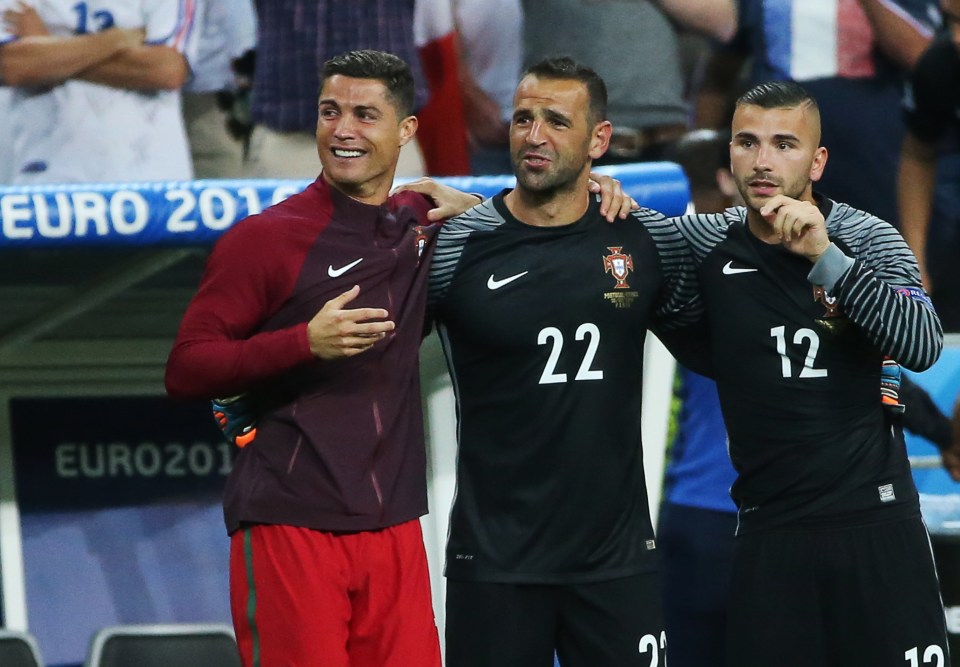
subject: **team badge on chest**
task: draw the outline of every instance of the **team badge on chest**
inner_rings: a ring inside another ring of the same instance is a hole
[[[615,289],[629,289],[630,285],[626,282],[630,271],[634,269],[631,255],[622,253],[622,247],[608,247],[609,255],[603,258],[605,272],[611,273],[616,280]]]
[[[627,281],[629,274],[634,268],[632,256],[622,252],[622,247],[607,247],[609,255],[603,257],[604,271],[611,274],[616,282],[614,290],[629,290],[630,286]],[[615,292],[604,293],[605,298],[610,301],[618,308],[628,308],[638,295],[637,291]]]
[[[415,241],[414,241],[417,252],[418,263],[424,252],[427,241],[427,237],[421,226],[416,226],[414,229],[415,237]]]

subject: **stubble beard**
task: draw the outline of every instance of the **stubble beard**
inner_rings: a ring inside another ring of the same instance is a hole
[[[754,180],[758,175],[752,174],[747,178],[737,180],[737,188],[747,208],[751,209],[759,214],[760,209],[775,195],[759,197],[750,193],[749,181]],[[775,194],[782,194],[790,198],[800,200],[806,189],[809,181],[799,177],[797,180],[788,184],[780,182],[778,186],[779,192]]]
[[[523,167],[522,157],[514,156],[513,163],[518,186],[529,193],[537,195],[542,198],[570,187],[575,183],[582,168],[566,163],[554,162],[546,171],[536,172]]]

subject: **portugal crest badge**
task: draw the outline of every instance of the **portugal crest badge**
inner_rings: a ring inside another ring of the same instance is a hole
[[[616,281],[615,289],[629,289],[630,285],[626,282],[630,272],[634,269],[631,255],[622,253],[622,247],[608,247],[609,255],[603,258],[605,272],[611,273]]]
[[[827,292],[823,286],[815,285],[813,288],[813,295],[814,301],[820,302],[824,306],[825,312],[820,316],[822,319],[835,318],[840,316],[838,299]]]
[[[421,259],[425,249],[427,241],[427,237],[422,227],[417,225],[414,229],[415,235],[415,244],[417,251],[418,265],[420,259]]]
[[[814,319],[821,328],[834,334],[838,334],[844,331],[849,325],[849,321],[841,310],[838,298],[829,294],[823,286],[817,285],[813,287],[813,300],[823,306],[824,312]]]

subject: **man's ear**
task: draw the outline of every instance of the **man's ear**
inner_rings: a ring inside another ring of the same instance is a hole
[[[826,148],[821,146],[816,149],[813,162],[810,171],[810,179],[812,182],[816,182],[820,180],[827,162],[828,156],[828,152]]]
[[[612,124],[608,121],[602,121],[594,127],[592,135],[588,154],[591,160],[597,160],[607,151],[612,133]]]
[[[416,134],[418,127],[418,120],[416,116],[408,116],[400,121],[400,146],[407,144]]]

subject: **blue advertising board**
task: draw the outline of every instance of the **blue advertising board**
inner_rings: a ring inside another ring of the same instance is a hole
[[[313,181],[304,180],[202,180],[181,182],[15,186],[0,185],[0,248],[123,246],[133,247],[194,245],[211,243],[235,223],[301,191]],[[683,214],[690,199],[689,185],[680,167],[674,163],[657,162],[599,167],[597,172],[610,174],[621,181],[625,190],[641,204],[669,215]],[[484,176],[480,177],[447,177],[436,179],[462,190],[491,196],[515,183],[513,176]]]
[[[114,624],[172,622],[229,622],[228,575],[228,541],[223,523],[220,498],[234,453],[220,435],[205,403],[177,403],[161,398],[135,397],[11,399],[10,408],[16,494],[20,511],[28,623],[49,666],[82,664],[90,638],[97,629]]]

